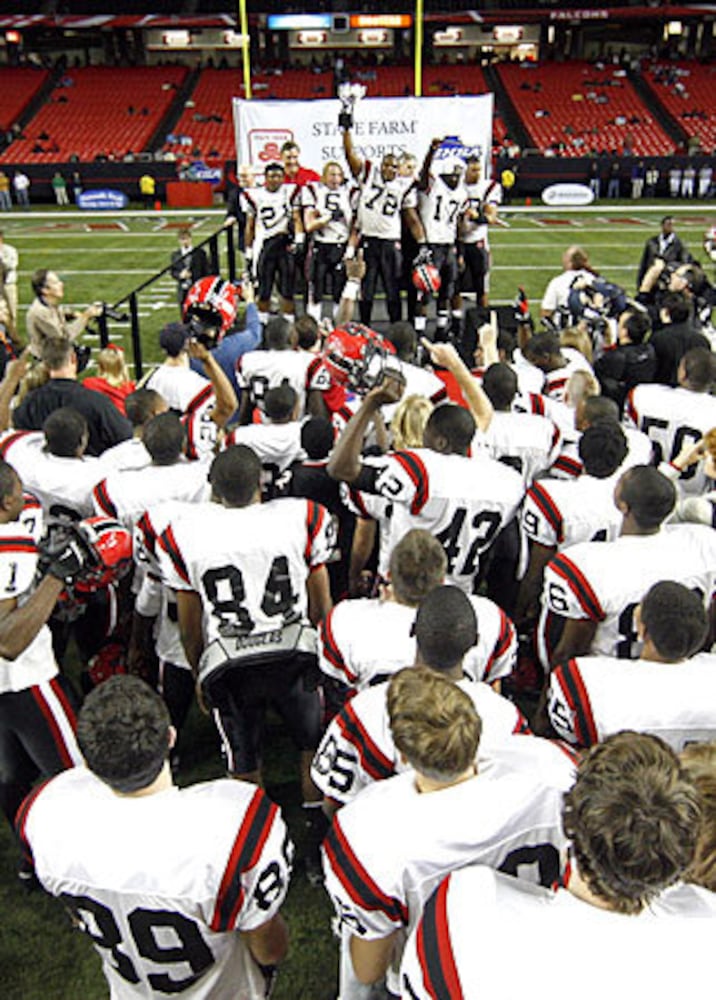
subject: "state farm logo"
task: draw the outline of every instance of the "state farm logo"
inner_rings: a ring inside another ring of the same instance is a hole
[[[258,129],[249,131],[249,148],[250,160],[253,164],[257,162],[265,164],[281,160],[281,146],[288,141],[293,141],[293,132],[289,129]]]

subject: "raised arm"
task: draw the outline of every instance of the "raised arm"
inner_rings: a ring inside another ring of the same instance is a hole
[[[463,394],[479,430],[486,431],[491,423],[494,411],[491,403],[481,387],[462,360],[452,344],[434,343],[422,337],[421,343],[429,353],[432,361],[439,366],[448,370],[455,378]]]
[[[343,145],[345,156],[352,174],[354,178],[358,178],[363,168],[364,162],[356,150],[354,145],[350,128],[346,128],[343,132]]]

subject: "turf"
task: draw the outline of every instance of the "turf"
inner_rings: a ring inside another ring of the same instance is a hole
[[[561,253],[568,244],[579,243],[589,251],[595,268],[633,293],[636,270],[645,239],[658,231],[658,221],[666,210],[676,212],[676,228],[686,244],[698,257],[703,233],[714,218],[708,207],[696,202],[682,211],[677,205],[612,203],[589,214],[536,209],[529,214],[502,209],[510,228],[494,228],[492,301],[511,301],[519,284],[524,286],[536,316],[540,296],[548,279],[561,270]],[[29,276],[36,267],[56,269],[66,282],[66,302],[82,306],[98,298],[113,303],[166,265],[176,244],[176,218],[157,215],[121,216],[125,229],[114,229],[114,218],[79,218],[68,212],[28,216],[6,215],[3,221],[6,239],[20,250],[20,298],[23,314],[30,300]],[[0,995],[6,1000],[94,1000],[108,996],[98,960],[89,942],[71,928],[61,906],[41,893],[23,894],[15,876],[18,859],[17,845],[5,824],[0,823]],[[329,931],[331,910],[323,889],[311,887],[298,868],[285,909],[292,937],[291,951],[279,978],[274,1000],[331,1000],[336,994],[336,951]],[[302,834],[297,787],[290,749],[280,731],[272,725],[268,732],[267,789],[283,807],[299,848]],[[188,783],[222,775],[221,761],[212,725],[194,709],[181,739],[182,781]],[[157,358],[157,331],[166,322],[178,318],[174,283],[168,275],[140,298],[140,309],[145,358]],[[222,214],[194,216],[196,242],[220,226]],[[110,324],[111,339],[129,346],[127,325]],[[88,222],[102,227],[88,229]]]

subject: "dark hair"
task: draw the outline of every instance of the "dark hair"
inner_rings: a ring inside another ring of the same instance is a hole
[[[162,396],[155,390],[148,388],[139,388],[127,396],[125,400],[125,411],[127,417],[135,428],[143,425],[156,414],[158,405],[163,401]]]
[[[708,620],[701,596],[678,582],[665,580],[653,585],[642,600],[640,612],[642,623],[659,654],[671,663],[690,657],[702,647],[708,632]]]
[[[671,221],[673,223],[674,219],[673,215],[667,215],[662,218],[660,222],[661,226],[663,226],[666,222]]]
[[[579,872],[591,891],[616,911],[628,914],[638,914],[654,897],[681,877],[694,858],[701,817],[698,794],[682,768],[675,751],[655,736],[623,730],[589,750],[582,759],[574,786],[564,797],[563,828],[570,840]]]
[[[647,530],[656,530],[673,510],[676,500],[676,490],[674,484],[655,468],[651,466],[637,465],[627,470],[619,479],[620,499],[627,504],[635,520],[640,527]]]
[[[305,422],[301,429],[301,444],[309,459],[316,460],[326,458],[332,449],[334,442],[334,428],[329,419],[324,417],[313,417]]]
[[[532,357],[545,359],[561,354],[561,343],[558,335],[554,333],[546,332],[532,335],[523,348],[523,353],[526,358]]]
[[[62,407],[53,411],[45,420],[43,426],[47,451],[54,456],[71,458],[76,457],[84,436],[88,433],[87,423],[83,415],[71,407]]]
[[[42,268],[34,271],[31,278],[31,287],[36,297],[40,297],[47,281],[47,276],[50,272],[50,269]]]
[[[580,437],[578,445],[579,455],[584,465],[584,471],[589,475],[603,480],[615,473],[626,457],[628,450],[627,440],[623,430],[619,424],[611,420],[601,420],[587,427]]]
[[[696,347],[686,352],[683,356],[682,361],[684,368],[685,380],[689,389],[698,392],[706,392],[716,380],[716,356],[707,348]]]
[[[79,714],[77,728],[77,741],[88,768],[115,791],[126,794],[146,788],[156,780],[169,753],[168,735],[170,724],[169,713],[163,700],[146,682],[135,676],[127,675],[115,675],[94,689],[88,696]]]
[[[618,406],[616,402],[608,397],[597,395],[593,395],[585,398],[582,402],[582,417],[584,421],[591,425],[601,421],[619,422],[620,415]]]
[[[168,411],[154,416],[145,424],[142,434],[142,442],[152,458],[153,465],[168,466],[177,462],[182,453],[185,440],[185,432],[184,427],[178,414],[172,411]]]
[[[634,344],[642,343],[651,331],[651,321],[648,313],[640,311],[629,310],[623,322],[624,328],[628,334],[630,341]]]
[[[391,584],[396,597],[401,603],[416,607],[435,587],[440,585],[445,576],[447,565],[447,558],[440,542],[426,530],[416,528],[407,532],[392,550],[389,566]]]
[[[49,337],[41,344],[40,353],[41,359],[49,371],[55,371],[64,368],[70,361],[73,355],[75,348],[71,341],[63,337]]]
[[[691,309],[689,301],[683,292],[668,292],[661,300],[660,305],[668,314],[671,323],[675,324],[684,322],[688,320],[691,314]]]
[[[476,432],[476,425],[472,414],[465,408],[456,404],[444,403],[434,409],[427,421],[424,434],[432,434],[442,437],[447,443],[451,453],[466,455]]]
[[[469,599],[458,587],[443,584],[431,591],[420,604],[415,621],[414,630],[419,654],[424,664],[438,671],[447,671],[458,665],[468,650],[476,645],[478,638],[478,625],[474,609]]]
[[[295,409],[298,398],[296,391],[288,383],[284,383],[279,386],[268,390],[265,394],[263,401],[264,412],[271,421],[286,421],[290,419]]]
[[[398,358],[407,362],[411,362],[415,355],[417,340],[416,331],[409,322],[399,321],[391,324],[387,332],[386,337],[391,344],[395,347]]]
[[[291,325],[287,320],[282,317],[273,317],[266,325],[263,335],[263,341],[266,349],[273,350],[282,350],[288,348],[290,341]]]
[[[513,358],[514,351],[517,345],[516,337],[511,331],[503,330],[498,333],[497,344],[498,351],[502,351],[507,359],[511,361]]]
[[[294,149],[300,153],[300,147],[295,141],[291,140],[286,140],[282,145],[280,151],[281,154],[290,150]]]
[[[234,445],[217,455],[213,461],[209,473],[209,481],[216,497],[229,507],[245,507],[250,504],[259,489],[261,472],[261,463],[255,452],[247,445]]]
[[[265,168],[264,172],[265,176],[271,173],[285,173],[285,169],[282,163],[275,161],[268,164]]]
[[[518,390],[518,382],[516,374],[510,366],[504,363],[496,363],[489,366],[484,374],[482,385],[484,391],[495,409],[499,411],[508,411]]]
[[[16,483],[20,477],[12,465],[0,458],[0,503],[10,496],[14,489]]]
[[[319,329],[318,324],[315,318],[306,313],[294,321],[294,329],[296,333],[297,345],[301,350],[310,350],[317,342],[319,338]]]

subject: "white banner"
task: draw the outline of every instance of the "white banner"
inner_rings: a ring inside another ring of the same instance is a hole
[[[459,139],[457,143],[450,143],[450,153],[462,156],[477,155],[482,159],[484,177],[489,174],[492,133],[493,97],[492,93],[477,96],[378,98],[362,99],[355,107],[353,135],[354,143],[363,158],[379,160],[388,153],[411,152],[422,162],[432,138],[444,136]],[[280,147],[288,140],[297,142],[301,149],[301,165],[320,171],[324,162],[335,159],[344,164],[342,136],[337,124],[341,106],[339,99],[302,101],[249,101],[236,98],[233,102],[238,164],[250,164],[261,173],[269,162],[280,160]]]

